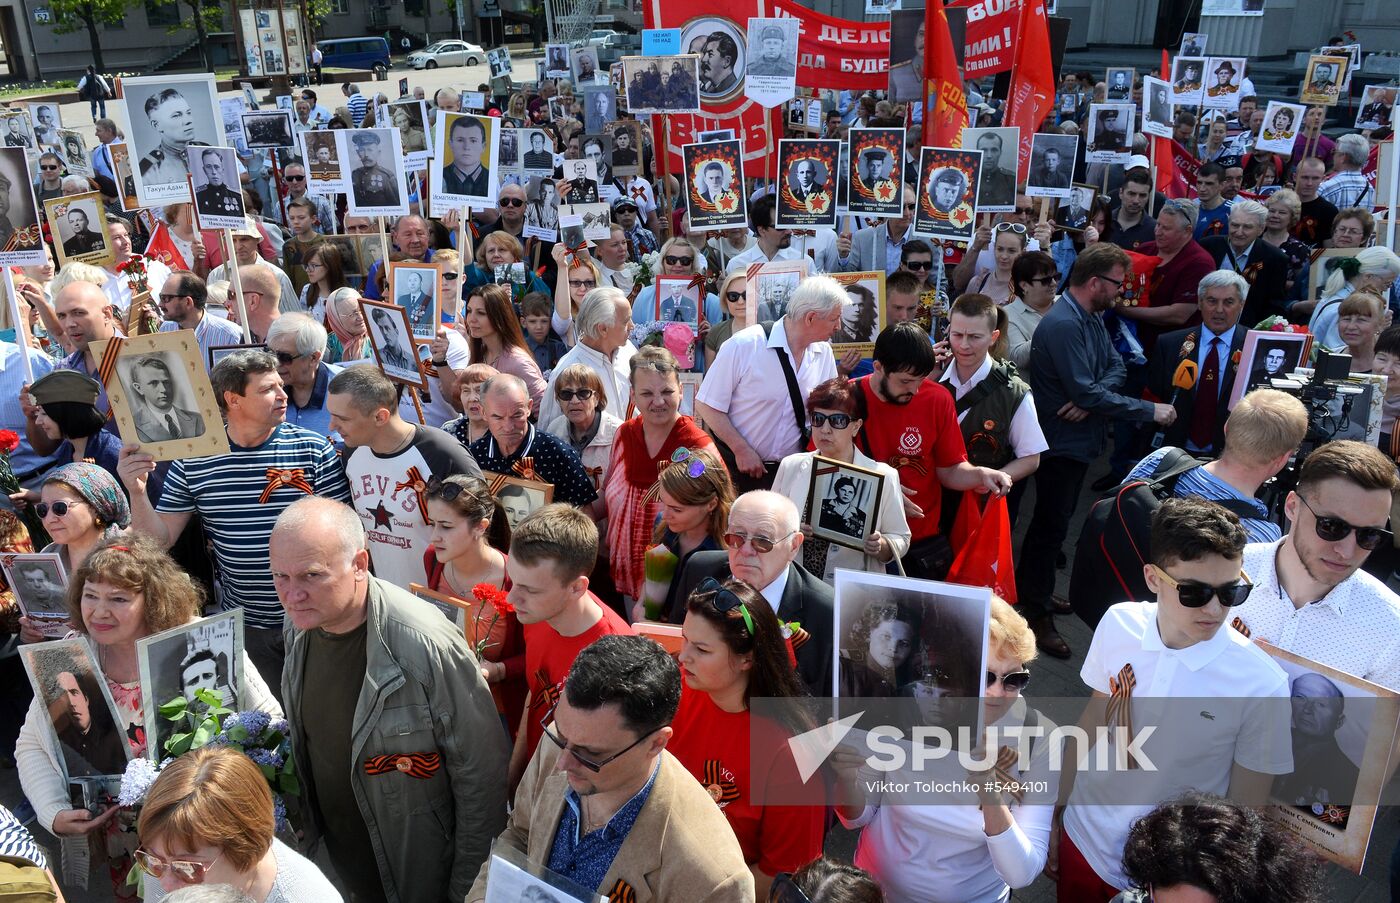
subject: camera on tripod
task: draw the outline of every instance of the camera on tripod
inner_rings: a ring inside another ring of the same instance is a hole
[[[1308,417],[1307,431],[1296,453],[1283,470],[1267,483],[1260,494],[1275,515],[1281,512],[1283,499],[1295,488],[1300,464],[1316,448],[1346,432],[1351,423],[1352,409],[1357,399],[1367,391],[1367,387],[1350,379],[1351,355],[1320,350],[1316,356],[1312,375],[1306,382],[1292,378],[1274,378],[1270,380],[1271,388],[1286,392],[1302,401]]]

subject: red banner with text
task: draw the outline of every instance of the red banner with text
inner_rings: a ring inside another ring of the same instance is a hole
[[[1010,70],[1012,66],[1014,44],[1022,3],[1018,0],[953,0],[946,5],[967,9],[963,70],[966,78],[970,79]]]
[[[797,74],[797,84],[802,87],[853,91],[884,90],[888,88],[890,24],[886,21],[866,23],[827,16],[804,7],[793,0],[773,0],[773,16],[799,19],[800,35]]]

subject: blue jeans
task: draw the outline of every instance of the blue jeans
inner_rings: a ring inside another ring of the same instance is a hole
[[[106,110],[105,99],[95,99],[90,99],[91,114],[94,121],[100,118],[106,118],[107,114]]]

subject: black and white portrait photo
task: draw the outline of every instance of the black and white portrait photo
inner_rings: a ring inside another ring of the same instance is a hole
[[[494,491],[495,496],[500,502],[507,520],[513,529],[528,515],[550,503],[552,499],[553,485],[536,481],[531,481],[509,476],[504,477],[487,473],[486,478],[491,485],[501,484]]]
[[[599,84],[580,89],[585,118],[585,128],[588,133],[601,133],[607,124],[617,118],[617,95],[615,89],[606,84]]]
[[[572,205],[597,203],[599,199],[599,176],[597,166],[594,160],[586,158],[565,161],[562,167],[562,177],[568,184],[561,202]]]
[[[1026,194],[1032,197],[1067,197],[1070,192],[1078,141],[1078,137],[1073,135],[1055,135],[1038,133],[1032,136],[1032,146],[1030,166]]]
[[[239,182],[236,152],[231,147],[208,147],[191,153],[191,172],[196,208],[201,228],[241,228],[246,221],[246,212]]]
[[[539,129],[516,130],[519,144],[523,149],[522,160],[522,168],[526,175],[547,175],[553,172],[554,162],[553,142],[546,131]]]
[[[599,65],[597,48],[592,46],[574,47],[571,54],[571,63],[574,85],[581,90],[586,86],[598,84],[606,84],[606,75]]]
[[[845,287],[849,302],[842,306],[840,324],[830,340],[834,351],[839,355],[851,350],[860,350],[863,355],[873,351],[873,345],[883,325],[884,305],[884,272],[879,271],[858,273],[837,273],[832,276]]]
[[[159,461],[206,454],[227,453],[228,444],[221,414],[212,391],[203,353],[195,338],[182,330],[129,336],[126,340],[108,388],[114,417],[124,442],[141,444],[142,451]],[[102,350],[106,342],[93,346]]]
[[[635,116],[676,112],[700,112],[700,57],[696,55],[654,57],[626,57],[622,59],[628,111]]]
[[[643,145],[640,124],[634,120],[621,120],[605,124],[603,132],[612,139],[612,169],[615,177],[629,177],[637,175],[640,170],[640,165]]]
[[[270,110],[243,112],[242,119],[246,140],[250,148],[279,148],[295,146],[292,112],[274,109]]]
[[[560,231],[560,240],[569,248],[589,247],[584,232],[583,215],[572,212],[572,208],[560,207],[558,220]]]
[[[685,323],[698,330],[699,312],[702,300],[700,286],[691,284],[692,280],[688,278],[659,276],[656,280],[656,287],[652,317],[654,321],[666,323],[673,322]]]
[[[1130,104],[1090,104],[1086,142],[1086,161],[1106,163],[1125,162],[1131,150],[1134,131],[1135,107]]]
[[[683,53],[696,55],[698,59],[699,93],[706,103],[716,103],[733,98],[742,91],[746,69],[745,48],[747,36],[744,24],[737,24],[726,16],[701,15],[686,22],[681,32],[681,49]]]
[[[1203,82],[1206,59],[1199,57],[1179,56],[1172,61],[1172,79],[1171,86],[1174,103],[1178,105],[1200,105],[1203,90]]]
[[[40,146],[58,146],[60,138],[58,132],[62,127],[60,110],[57,104],[46,102],[25,104],[30,115],[36,140]]]
[[[527,862],[522,854],[502,844],[494,847],[489,864],[491,879],[486,891],[484,903],[578,903],[607,903],[606,899],[596,892],[582,887],[556,873]]]
[[[769,18],[751,17],[747,24],[749,54],[745,74],[745,96],[767,107],[779,106],[794,95],[796,88],[796,71],[799,37],[799,22],[794,18]]]
[[[492,48],[487,53],[487,57],[490,75],[493,79],[508,76],[512,73],[512,61],[509,48],[504,47]]]
[[[834,226],[836,221],[837,168],[839,164],[840,142],[836,139],[781,139],[779,143],[778,173],[781,181],[775,211],[775,225],[781,228],[795,227]]]
[[[531,177],[525,190],[527,195],[524,237],[533,237],[552,242],[558,240],[559,218],[558,194],[556,184],[551,177]]]
[[[982,150],[983,157],[978,196],[978,212],[1001,212],[1015,210],[1015,202],[1020,136],[1020,127],[963,128],[962,147]]]
[[[441,211],[466,207],[487,207],[495,204],[498,180],[493,170],[499,157],[500,119],[491,117],[451,113],[439,110],[434,131],[435,155],[431,163],[430,172],[434,189],[434,210]],[[532,138],[526,153],[526,173],[530,170],[530,156],[536,141]]]
[[[614,173],[612,167],[612,156],[611,137],[607,134],[585,134],[580,137],[580,146],[584,158],[593,164],[599,187],[600,200],[611,201],[616,195],[608,196],[616,190]]]
[[[99,266],[109,264],[114,258],[105,217],[105,209],[100,192],[93,191],[85,194],[52,198],[45,201],[45,214],[61,266],[74,260]]]
[[[813,460],[812,481],[808,496],[810,508],[808,524],[812,527],[812,535],[843,546],[860,549],[874,528],[883,484],[879,472],[818,456]]]
[[[555,79],[564,78],[569,78],[571,73],[570,62],[570,49],[568,44],[547,44],[546,48],[544,66],[546,77]]]
[[[371,345],[381,369],[391,380],[423,389],[427,388],[426,380],[421,371],[406,310],[398,305],[381,303],[362,299],[360,303],[367,327]]]
[[[1132,67],[1124,68],[1111,67],[1107,70],[1105,82],[1106,90],[1106,100],[1111,101],[1131,101],[1133,85],[1135,78],[1135,71]]]
[[[11,266],[42,265],[46,260],[37,204],[29,176],[26,150],[22,147],[0,147],[0,265]]]
[[[91,178],[94,174],[92,161],[86,150],[86,145],[83,135],[76,130],[60,129],[57,132],[58,139],[56,145],[63,159],[64,165],[70,175],[78,175]]]
[[[189,149],[202,145],[218,145],[223,143],[222,119],[218,110],[213,73],[123,78],[122,87],[130,128],[127,135],[136,164],[134,172],[138,197],[143,206],[157,206],[164,203],[190,201],[187,179]]]
[[[56,553],[0,554],[0,567],[20,609],[35,624],[42,635],[50,638],[63,637],[70,629],[70,617],[65,603],[67,582],[66,573],[61,557]]]
[[[733,140],[735,136],[733,129],[712,129],[710,130],[700,130],[695,133],[697,143],[710,143],[720,141]]]
[[[1272,379],[1286,378],[1300,365],[1309,336],[1302,334],[1251,330],[1246,333],[1245,342],[1241,350],[1238,372],[1248,374],[1247,380],[1236,379],[1230,402],[1231,407],[1247,392],[1258,387],[1269,387]]]
[[[1056,222],[1068,228],[1082,231],[1088,224],[1088,217],[1099,188],[1095,186],[1079,183],[1075,183],[1070,193],[1059,200],[1056,216]]]
[[[106,683],[96,665],[92,648],[85,638],[77,637],[20,646],[20,655],[61,755],[66,779],[123,774],[131,756],[122,725]]]
[[[159,708],[180,698],[197,714],[207,710],[207,704],[198,698],[198,690],[216,692],[223,707],[238,710],[242,683],[243,627],[241,609],[232,610],[203,618],[139,640],[137,647],[147,739],[147,753],[156,762],[166,757],[166,741],[175,733],[191,729],[189,722],[176,722],[160,717]]]
[[[431,340],[436,337],[437,325],[440,319],[439,294],[439,270],[435,264],[410,261],[390,263],[389,272],[391,288],[389,294],[395,304],[406,312],[413,335],[416,339]]]
[[[23,148],[33,156],[37,156],[39,149],[32,127],[31,121],[27,112],[20,110],[13,110],[0,115],[0,122],[4,122],[0,129],[0,135],[3,135],[3,143],[5,147]]]
[[[427,128],[428,118],[425,100],[407,99],[389,103],[389,122],[399,131],[401,148],[405,159],[405,170],[410,171],[424,167],[431,153]]]
[[[808,259],[804,257],[796,260],[781,260],[750,264],[747,271],[747,283],[748,303],[745,309],[744,327],[763,322],[775,322],[785,316],[792,293],[808,274]]]
[[[1144,112],[1142,120],[1142,129],[1144,133],[1158,137],[1171,138],[1174,119],[1174,109],[1169,82],[1150,76],[1146,76],[1142,79]]]
[[[349,162],[348,210],[351,214],[365,216],[395,216],[408,214],[408,203],[399,130],[387,129],[337,130],[337,149],[342,160]]]
[[[122,355],[117,369],[118,375],[128,396],[138,441],[142,443],[156,443],[193,438],[205,432],[205,420],[192,402],[193,391],[184,377],[183,368],[171,361],[168,353],[151,353],[142,355]]]

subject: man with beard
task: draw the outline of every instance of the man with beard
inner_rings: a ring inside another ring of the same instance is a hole
[[[790,78],[795,76],[795,69],[784,53],[785,41],[783,30],[775,25],[769,25],[764,27],[760,35],[760,56],[756,59],[750,59],[746,72],[749,77],[758,76],[765,77]]]
[[[1016,183],[1015,169],[1009,170],[1003,167],[1004,141],[998,132],[989,131],[978,135],[975,148],[983,152],[983,163],[981,168],[978,197],[979,205],[988,206],[1011,206],[1015,203]]]
[[[712,34],[704,45],[700,59],[702,90],[709,94],[725,94],[736,88],[738,75],[735,70],[738,63],[739,51],[734,39],[725,32],[720,31]]]
[[[895,103],[905,103],[923,99],[924,83],[923,69],[924,59],[925,25],[921,16],[917,32],[912,56],[908,60],[891,66],[889,80],[891,101]]]
[[[189,146],[205,144],[194,139],[196,122],[193,108],[177,89],[168,88],[148,98],[143,107],[149,123],[160,140],[160,144],[142,157],[139,164],[143,182],[149,186],[184,183],[188,170],[187,155]]]

